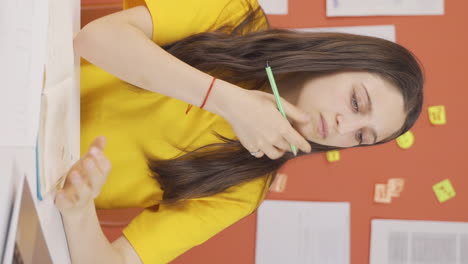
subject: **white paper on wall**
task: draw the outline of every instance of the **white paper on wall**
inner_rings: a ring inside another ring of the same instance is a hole
[[[371,241],[370,264],[403,264],[407,263],[428,264],[463,264],[468,263],[468,223],[454,222],[421,221],[409,220],[390,220],[381,219],[377,220],[372,220]]]
[[[285,15],[289,14],[288,13],[288,0],[258,0],[258,1],[260,5],[264,10],[266,14]]]
[[[396,15],[444,15],[444,0],[327,0],[326,3],[327,16],[355,16]]]
[[[338,27],[331,27],[315,28],[311,28],[295,29],[299,31],[310,32],[338,32],[354,34],[361,35],[376,37],[382,38],[396,43],[396,39],[395,26],[393,25],[375,25],[371,26],[360,26]]]
[[[281,201],[265,200],[258,210],[256,249],[256,264],[282,264],[286,263],[303,264],[350,264],[350,204],[343,202],[317,202],[295,201]]]

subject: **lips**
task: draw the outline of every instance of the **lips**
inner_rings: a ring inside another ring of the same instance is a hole
[[[322,115],[320,113],[320,121],[319,128],[319,132],[323,139],[325,139],[327,137],[328,131],[327,123],[326,122]]]

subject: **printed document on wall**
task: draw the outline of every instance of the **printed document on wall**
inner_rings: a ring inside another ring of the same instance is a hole
[[[286,263],[303,264],[350,264],[350,204],[343,202],[317,202],[295,201],[281,201],[265,200],[258,210],[256,249],[256,264],[282,264]]]
[[[283,15],[287,15],[288,13],[288,0],[258,0],[258,2],[265,12],[267,14]]]
[[[338,27],[330,27],[310,28],[306,28],[296,29],[294,30],[305,32],[329,32],[346,33],[360,35],[375,37],[382,38],[396,43],[396,39],[395,26],[393,25],[372,25],[370,26],[360,26]]]
[[[326,4],[327,16],[333,17],[334,16],[370,16],[381,15],[385,16],[402,15],[444,15],[444,0],[327,0]]]
[[[380,219],[372,221],[371,242],[370,264],[440,264],[464,264],[468,263],[468,223],[458,222],[415,221],[413,220],[386,220]]]

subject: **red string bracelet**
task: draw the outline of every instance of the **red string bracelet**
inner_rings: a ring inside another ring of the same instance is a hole
[[[214,83],[216,79],[216,77],[213,77],[212,81],[208,90],[202,103],[200,107],[200,109],[204,109],[203,108],[207,100],[212,89]],[[193,105],[189,104],[187,109],[185,113],[188,114],[188,113],[191,109]]]

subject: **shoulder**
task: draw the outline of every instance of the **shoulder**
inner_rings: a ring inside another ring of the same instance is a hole
[[[270,26],[268,19],[262,8],[259,4],[257,0],[229,0],[226,4],[223,9],[218,16],[216,26],[227,26],[229,31],[239,25],[246,20],[248,20],[248,26],[242,29],[239,33],[243,34],[254,31],[264,30],[269,28]]]

